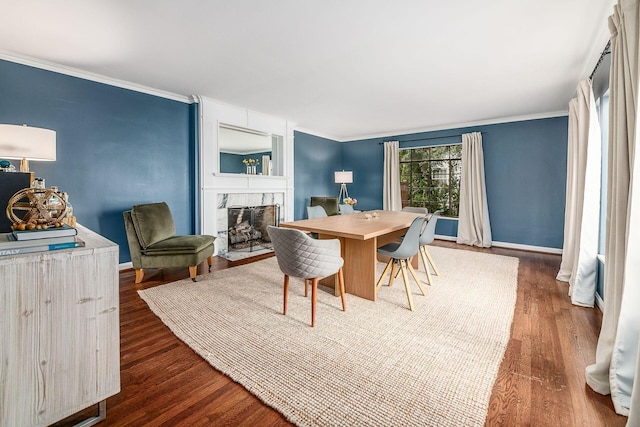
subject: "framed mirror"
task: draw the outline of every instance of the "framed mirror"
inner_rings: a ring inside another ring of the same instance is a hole
[[[282,157],[283,136],[263,132],[227,124],[220,123],[218,130],[219,173],[240,174],[270,176],[283,176]]]

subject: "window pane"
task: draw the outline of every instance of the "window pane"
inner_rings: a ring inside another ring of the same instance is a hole
[[[401,149],[401,158],[405,159],[401,164],[402,200],[403,206],[427,207],[430,212],[443,209],[443,216],[457,217],[459,208],[459,188],[461,169],[461,144],[444,146],[426,147],[410,149]]]

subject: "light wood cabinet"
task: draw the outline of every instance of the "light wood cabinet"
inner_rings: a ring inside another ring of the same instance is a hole
[[[78,226],[78,237],[86,242],[85,248],[0,257],[0,426],[45,426],[104,400],[120,391],[118,260],[118,245],[81,226]]]

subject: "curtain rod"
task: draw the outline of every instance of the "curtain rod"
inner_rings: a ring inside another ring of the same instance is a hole
[[[425,141],[429,140],[442,139],[456,137],[460,137],[464,134],[454,134],[452,135],[448,135],[432,137],[421,138],[404,140],[400,140],[397,142],[401,143],[406,142]],[[379,146],[380,145],[384,144],[384,142],[379,142]],[[478,133],[485,134],[486,134],[486,132],[480,132]]]
[[[601,54],[592,72],[589,77],[589,79],[593,80],[593,78],[598,68],[604,60],[605,56],[611,53],[610,46],[611,48],[611,42],[610,39]]]

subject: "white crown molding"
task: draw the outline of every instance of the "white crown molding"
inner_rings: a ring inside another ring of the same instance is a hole
[[[342,140],[332,135],[324,134],[320,132],[316,132],[316,131],[300,127],[296,127],[295,130],[296,131],[311,135],[322,138],[331,140],[335,142],[347,142],[350,140]]]
[[[430,132],[444,130],[453,130],[462,128],[479,126],[496,124],[500,124],[524,121],[550,118],[568,116],[568,110],[557,111],[526,115],[484,120],[451,124],[441,125],[429,127],[405,130],[399,130],[391,132],[350,137],[349,139],[336,139],[337,142],[348,142],[355,141],[378,138],[393,137],[418,133]]]
[[[79,78],[139,92],[185,103],[193,103],[193,97],[181,95],[117,79],[81,70],[42,60],[14,54],[0,49],[0,59],[50,71]]]

